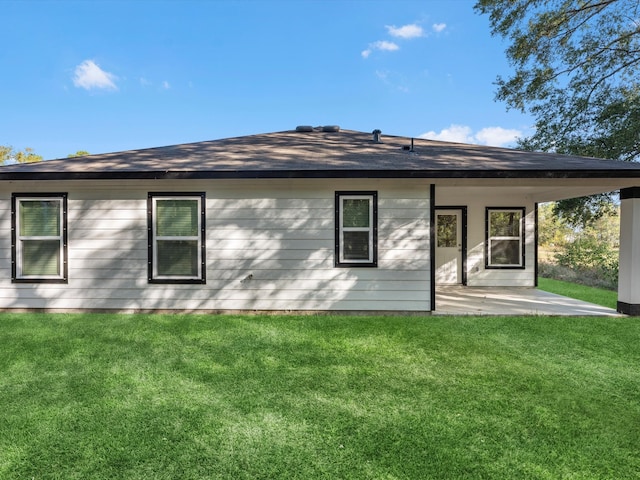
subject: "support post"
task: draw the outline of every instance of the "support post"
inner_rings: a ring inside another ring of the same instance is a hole
[[[636,316],[640,316],[640,187],[632,187],[621,190],[620,195],[621,202],[620,229],[619,276],[618,285],[618,294],[617,311],[624,314]]]

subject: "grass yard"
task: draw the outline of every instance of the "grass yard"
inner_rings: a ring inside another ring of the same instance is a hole
[[[570,282],[548,278],[538,277],[538,288],[545,291],[584,301],[614,309],[614,311],[617,307],[617,292],[600,288],[592,287]]]
[[[2,314],[0,326],[0,478],[7,479],[466,479],[638,479],[640,466],[640,322],[633,318],[459,317],[433,316],[424,318],[311,316],[66,315]]]

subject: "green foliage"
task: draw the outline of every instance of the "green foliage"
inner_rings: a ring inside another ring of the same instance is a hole
[[[501,36],[511,42],[505,54],[515,70],[511,78],[498,77],[497,99],[505,101],[509,107],[530,112],[535,118],[536,131],[531,137],[521,142],[521,148],[633,161],[640,156],[640,84],[637,72],[640,66],[640,5],[638,0],[588,0],[584,1],[552,0],[479,0],[475,7],[478,12],[489,15],[493,34]]]
[[[637,441],[640,435],[640,321],[628,318],[463,317],[227,316],[183,315],[92,315],[4,314],[0,331],[0,477],[10,479],[313,479],[371,479],[636,478],[640,463]]]
[[[39,162],[43,160],[42,156],[35,154],[31,148],[27,147],[23,151],[16,150],[11,146],[0,146],[0,165],[4,165],[12,163],[30,163]]]
[[[89,155],[91,154],[87,151],[83,150],[79,150],[74,153],[67,155],[67,158],[72,158],[79,157]]]
[[[549,247],[553,248],[564,245],[573,235],[573,230],[562,217],[557,215],[554,202],[540,204],[538,207],[538,215],[539,233],[538,242],[540,246]]]
[[[3,165],[7,163],[12,156],[13,152],[13,148],[10,146],[4,146],[0,145],[0,165]]]
[[[595,274],[602,277],[611,282],[617,282],[619,265],[618,260],[618,251],[612,248],[610,244],[598,241],[594,236],[583,236],[567,244],[564,249],[558,252],[555,257],[558,264],[570,268],[579,273],[590,274]]]
[[[617,215],[617,208],[615,204],[614,194],[608,193],[562,200],[555,202],[553,208],[554,214],[561,218],[571,227],[584,229],[590,227],[600,219],[604,217],[609,217],[613,215]]]
[[[508,107],[531,113],[535,119],[535,133],[519,142],[519,149],[543,151],[629,161],[640,159],[640,78],[637,73],[640,68],[640,2],[636,0],[479,0],[475,6],[476,11],[489,15],[493,33],[511,42],[505,53],[515,71],[509,78],[498,77],[496,99],[506,102]],[[603,195],[558,202],[556,213],[563,215],[573,226],[583,226],[607,213],[613,204],[612,195]]]
[[[5,165],[15,163],[30,163],[39,162],[43,160],[42,156],[35,154],[32,148],[26,147],[23,151],[16,150],[11,146],[4,146],[0,145],[0,165]],[[89,151],[79,150],[77,152],[68,155],[67,158],[79,157],[82,156],[89,155]]]
[[[607,208],[597,219],[593,215],[586,227],[563,214],[558,214],[557,202],[539,205],[539,245],[543,248],[556,252],[552,263],[539,262],[539,274],[543,276],[616,290],[618,279],[619,217],[618,208]],[[580,202],[592,197],[582,199],[575,199]]]
[[[614,209],[607,215],[605,215],[595,220],[587,227],[581,230],[583,231],[585,236],[590,236],[599,242],[608,244],[612,249],[619,249],[620,233],[620,226],[619,205]]]

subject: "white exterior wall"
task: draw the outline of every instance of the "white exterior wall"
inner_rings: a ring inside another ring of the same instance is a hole
[[[161,309],[225,311],[240,310],[430,311],[429,182],[422,180],[250,180],[164,181],[8,182],[0,187],[0,245],[0,308],[153,310]],[[168,192],[206,192],[206,253],[207,279],[205,285],[149,284],[147,278],[147,193]],[[69,284],[15,284],[11,282],[11,218],[10,205],[11,193],[38,192],[68,192],[68,238]],[[334,268],[334,193],[342,190],[378,190],[378,268]]]
[[[535,204],[529,196],[521,193],[518,188],[502,187],[442,187],[436,186],[435,202],[437,207],[450,206],[467,206],[467,285],[481,287],[531,287],[535,286],[535,273],[536,269],[535,258]],[[525,269],[485,269],[485,252],[486,232],[485,220],[487,207],[526,207],[525,226]]]

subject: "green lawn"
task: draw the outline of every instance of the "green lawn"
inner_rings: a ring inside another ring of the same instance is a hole
[[[617,292],[609,290],[587,286],[569,282],[547,278],[538,277],[538,288],[542,290],[600,305],[614,309],[617,309]]]
[[[640,324],[636,318],[494,317],[417,317],[112,315],[2,314],[0,320],[0,478],[5,479],[448,479],[611,479],[638,478],[640,467]]]

